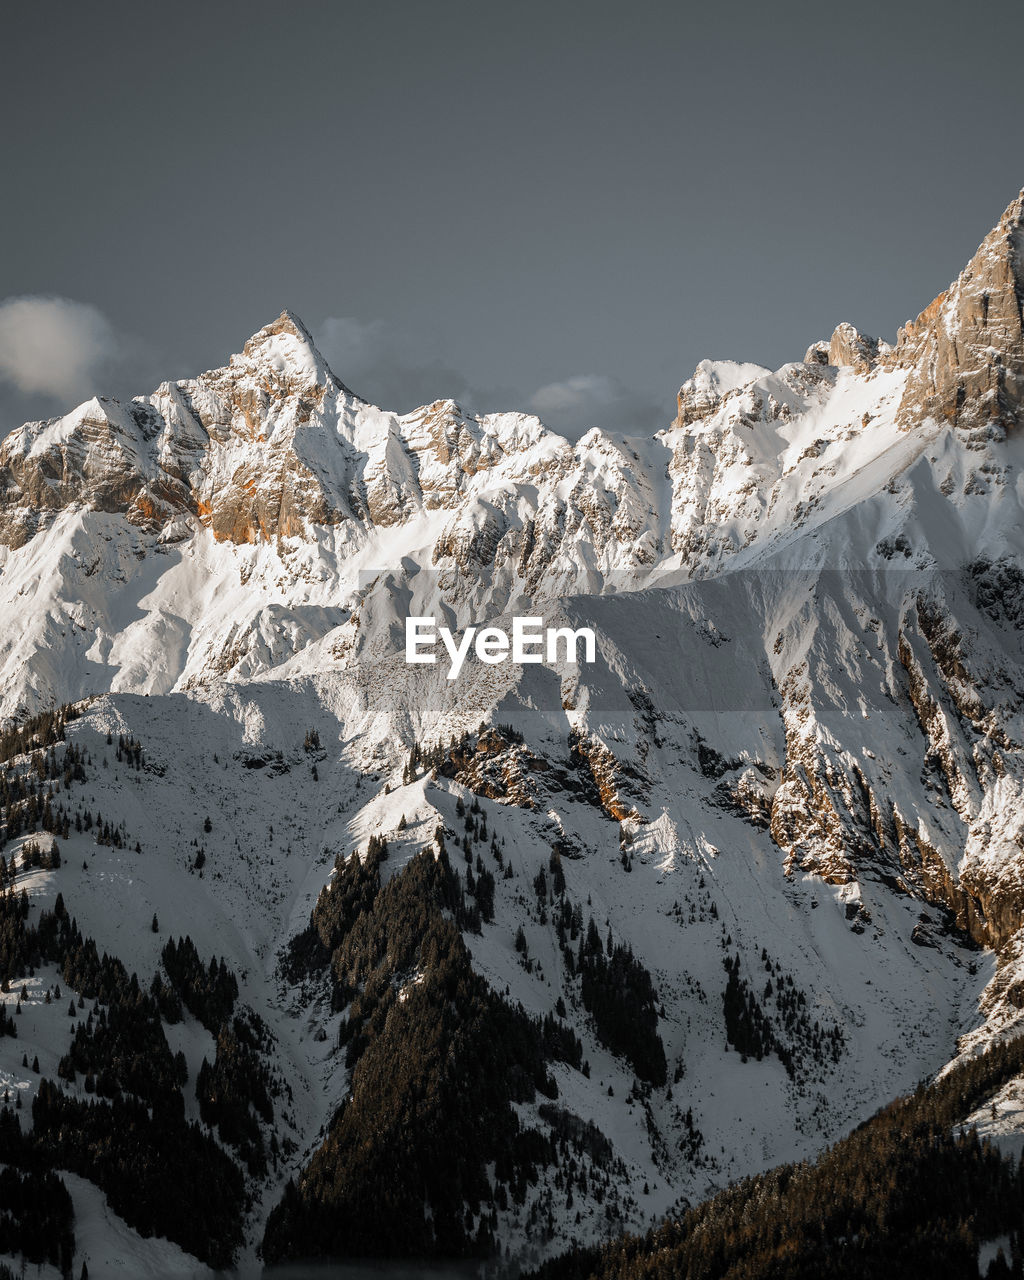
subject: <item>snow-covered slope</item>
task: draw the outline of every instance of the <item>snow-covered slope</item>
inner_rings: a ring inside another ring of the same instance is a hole
[[[91,760],[63,789],[70,813],[97,814],[122,834],[110,845],[85,828],[60,837],[61,868],[18,871],[35,912],[62,895],[83,930],[149,984],[168,936],[191,935],[201,956],[223,955],[238,976],[241,1000],[270,1028],[269,1069],[289,1086],[274,1114],[275,1159],[251,1182],[242,1261],[253,1266],[269,1213],[316,1153],[328,1160],[336,1112],[353,1087],[327,973],[299,975],[281,959],[331,877],[335,857],[387,838],[386,880],[444,842],[465,892],[484,868],[495,877],[493,915],[463,929],[474,969],[496,994],[541,1019],[558,1009],[590,1068],[550,1061],[560,1107],[607,1138],[582,1157],[585,1187],[544,1164],[525,1198],[466,1212],[520,1258],[646,1223],[744,1173],[812,1152],[893,1095],[1016,1022],[1024,995],[1024,720],[1024,529],[1022,193],[956,282],[888,347],[846,325],[781,370],[706,360],[680,390],[676,421],[649,441],[594,430],[573,445],[524,414],[471,415],[444,401],[398,417],[362,402],[329,371],[300,322],[285,312],[225,367],[124,404],[95,399],[62,419],[23,426],[0,445],[0,706],[8,720],[66,701],[88,701],[66,734]],[[402,622],[414,612],[440,613],[459,626],[531,612],[598,633],[594,666],[468,664],[458,682],[403,661]],[[557,923],[563,908],[593,919],[606,951],[625,943],[652,978],[668,1076],[653,1085],[602,1031]],[[58,971],[32,975],[18,1039],[0,1039],[0,1082],[30,1100],[64,1053],[74,1021],[41,1000]],[[214,1039],[191,1015],[166,1033],[188,1062],[187,1106],[195,1116],[194,1078]],[[727,1009],[739,990],[763,1052],[742,1052]],[[542,1097],[515,1104],[522,1125],[553,1134],[561,1123]],[[108,1215],[119,1242],[152,1267],[150,1246]],[[117,738],[143,743],[144,768],[113,757]],[[91,1225],[101,1208],[80,1179],[73,1191]],[[6,767],[27,777],[34,763],[23,755]],[[22,832],[5,851],[41,838]]]

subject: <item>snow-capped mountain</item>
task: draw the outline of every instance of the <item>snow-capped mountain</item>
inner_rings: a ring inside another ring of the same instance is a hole
[[[95,398],[59,420],[23,425],[0,444],[0,709],[11,726],[34,714],[31,732],[6,738],[4,847],[35,921],[61,897],[82,932],[150,987],[155,973],[182,996],[151,1015],[187,1074],[174,1088],[199,1135],[245,1167],[245,1202],[215,1251],[132,1214],[80,1153],[60,1151],[79,1222],[76,1250],[186,1272],[198,1263],[332,1253],[507,1252],[521,1260],[653,1222],[738,1176],[814,1152],[901,1091],[1015,1025],[1024,996],[1024,646],[1024,333],[1024,192],[955,282],[887,345],[845,324],[781,370],[705,360],[679,391],[677,418],[651,440],[595,429],[573,444],[524,413],[474,415],[446,400],[401,417],[365,403],[330,371],[299,319],[285,311],[224,367],[125,403]],[[22,1005],[17,1037],[0,1038],[0,1079],[45,1134],[47,1090],[86,1011],[45,996],[59,983],[98,999],[62,942],[8,948],[7,1006]],[[488,665],[471,658],[458,681],[404,661],[403,618],[433,612],[462,627],[530,612],[597,632],[595,664]],[[404,1189],[424,1223],[397,1228],[384,1192],[395,1160],[447,1124],[466,1146],[465,1162]],[[188,935],[203,963],[223,956],[238,989],[228,1034],[167,941]],[[455,1116],[461,1088],[491,1121],[492,1146]],[[224,1099],[247,1078],[233,1130],[202,1091]],[[59,1073],[66,1097],[85,1102],[85,1068]],[[63,703],[82,704],[58,731],[40,714]],[[61,865],[45,866],[55,836]]]

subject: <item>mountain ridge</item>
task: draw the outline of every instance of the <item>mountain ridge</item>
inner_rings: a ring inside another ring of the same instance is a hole
[[[488,1081],[489,1132],[505,1134],[507,1161],[463,1127],[442,1187],[425,1174],[423,1222],[401,1219],[403,1239],[462,1252],[502,1248],[524,1264],[680,1213],[735,1178],[813,1154],[900,1092],[1014,1033],[1024,1006],[1024,542],[1019,243],[1022,195],[951,287],[888,347],[846,325],[781,369],[705,361],[679,391],[676,420],[648,441],[596,429],[572,444],[527,414],[468,415],[448,400],[399,416],[366,404],[329,372],[300,322],[285,311],[225,366],[122,405],[100,399],[0,443],[0,712],[9,724],[43,713],[7,740],[1,834],[33,922],[66,898],[81,930],[158,993],[184,978],[165,937],[192,936],[200,963],[220,954],[236,979],[239,1024],[215,1031],[200,991],[151,1015],[186,1066],[179,1107],[243,1170],[250,1206],[216,1238],[235,1241],[239,1265],[332,1252],[343,1239],[389,1241],[388,1152],[435,1140],[459,1083]],[[401,624],[410,613],[441,613],[455,628],[529,612],[598,634],[594,665],[491,666],[471,658],[458,681],[404,662]],[[22,1039],[0,1038],[0,1081],[48,1116],[88,1101],[83,1080],[64,1075],[59,1105],[20,1054],[52,1079],[80,1022],[41,994],[81,973],[52,949],[30,975],[16,953],[3,1005],[27,990]],[[210,1089],[243,1061],[252,1093],[231,1112],[211,1110]],[[1009,1082],[994,1140],[1018,1143]],[[74,1182],[76,1210],[95,1223],[96,1200]],[[493,1056],[494,1026],[516,1042],[508,1059]],[[386,1074],[399,1061],[412,1103]],[[79,704],[54,730],[48,708]]]
[[[674,424],[647,441],[594,429],[573,445],[526,414],[465,415],[453,401],[439,401],[400,417],[369,406],[331,373],[304,326],[289,311],[256,333],[228,365],[124,404],[94,399],[60,419],[23,426],[0,444],[0,538],[10,567],[37,533],[53,536],[52,556],[63,563],[82,554],[68,545],[89,540],[88,523],[99,513],[123,517],[132,555],[173,549],[207,560],[202,539],[240,549],[236,557],[211,553],[288,609],[304,591],[303,582],[321,582],[320,606],[335,607],[354,588],[363,569],[392,568],[403,560],[466,577],[492,574],[506,594],[542,598],[603,589],[619,575],[701,577],[752,562],[863,500],[907,469],[937,439],[952,467],[936,484],[958,487],[957,504],[998,481],[998,467],[979,455],[1002,432],[1020,387],[1018,275],[1011,270],[1023,204],[1018,197],[957,281],[887,348],[847,326],[780,371],[704,361],[682,388]],[[238,642],[221,631],[211,661],[230,670]],[[79,691],[53,685],[17,705],[25,711]],[[990,356],[983,340],[992,327],[1009,354]],[[251,626],[258,629],[270,601],[253,598]],[[960,553],[953,548],[936,563],[955,564]],[[874,549],[863,545],[858,554],[870,564]]]

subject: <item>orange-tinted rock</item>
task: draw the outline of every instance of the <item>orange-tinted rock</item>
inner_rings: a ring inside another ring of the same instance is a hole
[[[928,419],[949,423],[965,431],[1001,436],[1017,427],[1024,409],[1024,329],[1021,310],[1024,305],[1024,194],[1020,192],[957,280],[901,331],[891,360],[912,367],[898,415],[901,425],[909,429]]]

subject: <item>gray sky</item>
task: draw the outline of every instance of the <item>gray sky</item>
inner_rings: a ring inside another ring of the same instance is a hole
[[[66,299],[0,303],[0,434],[27,417],[53,415],[90,393],[131,394],[217,365],[286,305],[304,318],[341,377],[367,398],[400,410],[449,394],[479,409],[534,407],[554,426],[575,432],[592,423],[654,430],[671,419],[676,388],[703,356],[782,364],[844,319],[888,338],[951,280],[1024,182],[1019,73],[1024,17],[1020,1],[707,4],[428,0],[359,2],[41,3],[5,7],[2,63],[2,299]]]

